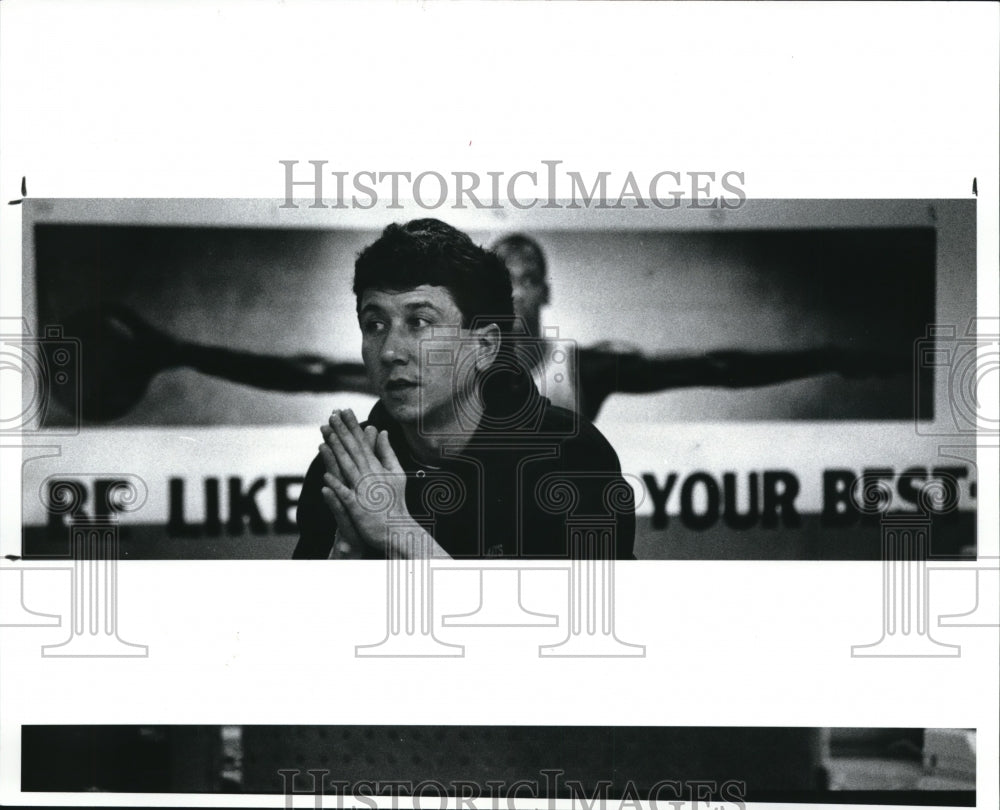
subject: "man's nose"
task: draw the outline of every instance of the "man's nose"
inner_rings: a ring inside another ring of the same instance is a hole
[[[401,330],[391,329],[387,333],[382,345],[380,356],[381,360],[385,363],[405,363],[410,359],[412,352],[409,339]]]

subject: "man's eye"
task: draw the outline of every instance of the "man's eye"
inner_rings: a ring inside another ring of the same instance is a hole
[[[376,320],[368,320],[363,323],[362,328],[364,333],[370,335],[378,334],[384,330],[385,326],[384,322]]]
[[[418,329],[423,329],[428,327],[431,325],[431,321],[429,319],[421,317],[413,317],[410,322],[412,327]]]

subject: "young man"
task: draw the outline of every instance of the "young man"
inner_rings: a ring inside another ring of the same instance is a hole
[[[514,315],[510,277],[502,260],[474,244],[467,235],[438,220],[424,219],[390,227],[356,259],[354,284],[364,363],[371,387],[381,397],[363,425],[352,413],[335,411],[321,430],[324,441],[306,476],[299,502],[297,558],[325,558],[329,556],[568,557],[632,558],[635,524],[632,490],[622,477],[617,454],[596,428],[541,396],[510,339]]]

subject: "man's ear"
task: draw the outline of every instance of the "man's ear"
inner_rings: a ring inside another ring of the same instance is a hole
[[[472,333],[476,340],[476,369],[481,372],[486,371],[494,362],[499,352],[501,343],[501,332],[499,326],[493,322],[474,329]]]

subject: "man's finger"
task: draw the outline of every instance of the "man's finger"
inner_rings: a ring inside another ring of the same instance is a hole
[[[321,493],[325,502],[335,517],[337,524],[338,531],[342,532],[346,534],[350,531],[349,526],[349,520],[346,511],[336,495],[330,487],[325,486],[321,488]]]
[[[330,447],[326,443],[319,445],[319,453],[327,472],[333,475],[339,480],[343,482],[343,474],[341,470],[334,454]]]
[[[341,423],[339,430],[333,427],[334,423],[339,423],[339,415],[335,411],[330,418],[331,431],[325,436],[326,444],[333,454],[341,472],[345,485],[354,486],[367,470],[362,470],[355,461],[355,457],[345,445],[343,435],[347,432]]]
[[[352,409],[348,409],[345,411],[341,412],[341,418],[350,435],[356,440],[358,446],[364,457],[369,469],[372,467],[372,463],[376,458],[374,451],[374,443],[370,434],[370,429],[375,429],[371,425],[363,431]],[[364,463],[359,461],[359,467],[363,467]]]
[[[359,535],[351,517],[347,501],[353,497],[353,491],[331,475],[325,474],[323,492],[329,492],[329,495],[324,494],[324,499],[337,519],[338,527],[356,539]]]
[[[351,415],[355,428],[353,432],[348,423],[347,416],[350,412],[335,412],[331,416],[329,422],[334,431],[333,435],[350,456],[354,466],[361,476],[371,470],[371,462],[375,457],[365,445],[365,439],[351,413]],[[353,485],[357,481],[349,481]]]
[[[335,435],[332,427],[327,424],[320,427],[324,442],[319,448],[320,453],[328,470],[338,478],[342,482],[346,483],[344,474],[329,443],[330,437]]]
[[[324,482],[332,491],[333,495],[339,502],[351,526],[355,528],[356,533],[359,538],[364,536],[364,532],[356,528],[360,521],[371,517],[371,510],[360,501],[354,489],[338,481],[331,476],[324,476]]]
[[[341,542],[349,546],[352,551],[360,550],[363,545],[358,533],[339,498],[330,487],[325,486],[321,488],[321,495],[335,517],[337,528],[337,535],[334,542]],[[340,551],[347,551],[345,548]]]
[[[390,443],[387,431],[382,431],[377,434],[375,449],[376,455],[378,459],[387,470],[392,473],[402,473],[404,472]]]
[[[348,485],[338,480],[332,475],[328,473],[324,475],[324,482],[327,487],[331,489],[349,516],[356,505],[356,498],[354,490]]]

